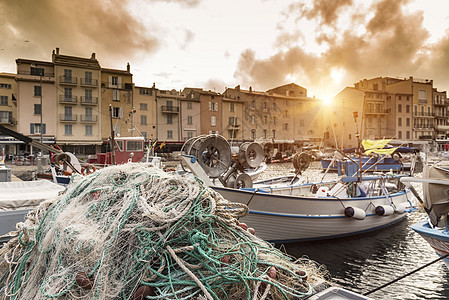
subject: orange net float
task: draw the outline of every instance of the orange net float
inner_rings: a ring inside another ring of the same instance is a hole
[[[95,172],[96,170],[95,166],[94,166],[90,164],[86,164],[81,167],[81,174],[85,176],[89,175]]]

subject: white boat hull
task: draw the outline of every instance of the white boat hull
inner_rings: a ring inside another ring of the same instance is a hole
[[[418,223],[412,225],[411,228],[421,235],[429,244],[434,250],[439,257],[443,256],[448,255],[449,251],[449,232],[446,231],[445,228],[432,228],[427,221]],[[449,258],[447,257],[443,259],[445,266],[449,268]]]
[[[396,213],[386,216],[380,216],[375,213],[375,208],[380,205],[390,205],[390,201],[399,206],[409,205],[413,197],[408,189],[404,192],[392,193],[389,200],[383,196],[345,198],[306,196],[295,196],[294,188],[277,190],[272,193],[256,192],[217,187],[212,187],[226,199],[248,205],[250,210],[249,214],[240,220],[256,230],[256,235],[265,240],[277,243],[325,239],[359,234],[388,226],[403,219],[406,215],[405,213]],[[367,216],[362,220],[344,216],[344,209],[349,206],[363,209]],[[310,189],[312,185],[306,185],[300,188],[303,194],[305,189]],[[289,193],[293,195],[273,194],[276,192]]]

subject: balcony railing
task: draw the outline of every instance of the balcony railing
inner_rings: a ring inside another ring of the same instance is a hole
[[[416,117],[431,117],[435,116],[435,113],[418,112],[417,112],[415,112],[414,115]]]
[[[58,119],[62,122],[76,122],[77,120],[77,115],[75,114],[70,115],[64,114],[60,114],[59,116],[60,118]]]
[[[449,105],[449,101],[444,99],[438,101],[434,100],[434,105],[439,106],[447,106]]]
[[[82,78],[80,79],[81,81],[81,86],[98,87],[98,80],[96,79],[90,79]]]
[[[80,115],[80,118],[81,122],[88,123],[94,123],[98,122],[98,116],[96,115],[82,115],[84,114]]]
[[[77,104],[77,96],[61,95],[59,95],[59,102],[62,104]]]
[[[97,105],[98,103],[98,97],[87,97],[81,96],[80,99],[80,103],[84,105]]]
[[[64,85],[77,85],[77,77],[71,77],[59,76],[59,84]]]
[[[389,112],[385,109],[366,109],[364,110],[365,114],[386,114]]]
[[[179,107],[175,106],[162,106],[161,108],[161,112],[164,113],[175,113],[175,114],[179,113]]]

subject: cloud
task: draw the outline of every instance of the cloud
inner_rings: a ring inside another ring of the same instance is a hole
[[[295,20],[297,27],[288,29],[281,26],[282,30],[279,34],[278,41],[282,41],[282,47],[274,55],[264,58],[257,58],[257,53],[249,48],[242,52],[234,76],[243,85],[253,85],[257,82],[264,89],[294,81],[303,86],[328,86],[332,84],[331,73],[333,69],[344,70],[345,76],[344,84],[350,85],[364,78],[383,76],[409,76],[434,78],[445,84],[449,84],[449,78],[443,72],[449,68],[449,36],[433,45],[428,44],[429,33],[423,24],[423,13],[419,11],[411,11],[404,9],[410,1],[406,0],[391,1],[387,0],[376,1],[366,7],[356,6],[350,1],[331,1],[315,0],[310,8],[299,3],[289,7],[287,17]],[[316,19],[312,42],[321,47],[322,51],[306,51],[297,39],[304,39],[304,35],[298,34],[302,21],[314,20]],[[344,87],[335,85],[334,95]],[[340,26],[346,22],[346,26]]]
[[[127,2],[122,0],[94,1],[87,0],[67,1],[42,0],[38,1],[29,0],[19,1],[0,1],[0,32],[3,42],[2,48],[15,59],[18,52],[22,57],[48,60],[52,49],[60,46],[63,54],[89,57],[91,52],[106,54],[112,59],[120,57],[132,56],[139,52],[152,53],[159,47],[159,39],[153,35],[126,10]],[[64,49],[69,49],[70,53],[64,53]],[[26,39],[29,43],[23,43]]]

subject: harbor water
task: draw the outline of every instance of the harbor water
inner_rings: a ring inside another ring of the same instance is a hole
[[[330,273],[334,284],[362,294],[367,293],[428,263],[438,258],[435,253],[425,240],[410,228],[411,224],[425,220],[427,214],[420,212],[410,214],[402,221],[389,227],[373,232],[351,237],[320,241],[277,245],[287,253],[297,258],[306,256],[326,266]],[[384,288],[367,295],[374,299],[449,299],[449,271],[441,260]],[[292,163],[270,164],[262,177],[282,176],[293,169]],[[319,167],[307,174],[309,180],[320,180],[323,174]]]

